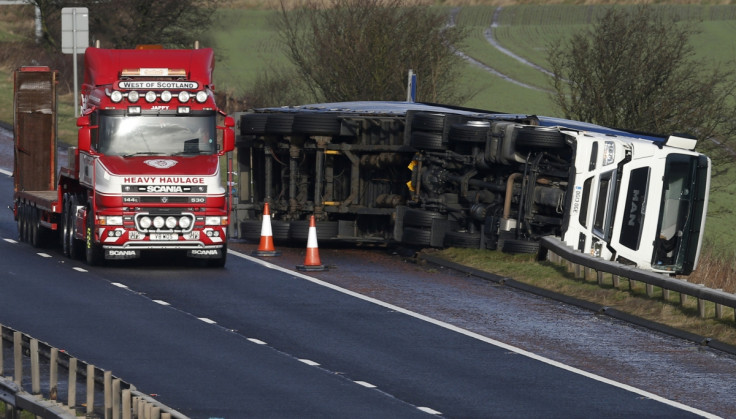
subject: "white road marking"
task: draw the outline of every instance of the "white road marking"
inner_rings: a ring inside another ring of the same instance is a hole
[[[5,175],[8,176],[12,176],[13,173],[9,171],[4,169],[0,169],[0,173]]]
[[[116,282],[112,282],[111,284],[117,287],[126,289],[129,288],[125,285],[121,283]]]
[[[354,381],[355,383],[367,388],[376,388],[376,386],[370,383],[363,381]]]
[[[153,300],[153,302],[154,302],[161,305],[165,306],[169,306],[170,304],[168,302],[161,300]]]
[[[206,323],[211,324],[216,324],[216,322],[215,321],[208,318],[207,318],[201,317],[203,318],[197,318],[200,320]]]
[[[319,366],[320,364],[316,362],[312,361],[308,359],[300,359],[298,360],[308,365],[313,366]]]
[[[570,372],[619,388],[682,410],[708,418],[720,418],[718,416],[684,404],[677,402],[638,388],[582,370],[511,345],[462,328],[440,320],[370,297],[361,294],[315,278],[302,273],[278,266],[254,257],[249,256],[228,248],[229,253],[235,256],[287,274],[293,277],[297,277],[325,287],[404,314],[484,342]]]
[[[80,267],[74,267],[73,269],[80,272],[89,272],[85,269]]]
[[[441,412],[435,410],[428,407],[417,407],[419,410],[429,414],[436,415],[441,415]]]
[[[266,345],[266,342],[262,341],[258,339],[252,338],[246,338],[253,343],[260,345]]]
[[[46,258],[51,258],[52,256],[46,253],[40,252],[38,253],[36,253],[40,256]]]
[[[3,239],[7,242],[11,243],[12,244],[17,244],[18,242],[18,241],[11,239],[7,238]]]

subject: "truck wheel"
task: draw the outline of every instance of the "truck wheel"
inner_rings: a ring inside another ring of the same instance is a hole
[[[404,215],[403,221],[404,225],[418,227],[431,227],[434,219],[443,219],[446,217],[444,215],[438,212],[419,209],[413,208],[406,208]]]
[[[30,228],[29,226],[30,234],[30,242],[32,246],[37,248],[41,246],[41,236],[40,215],[40,211],[36,208],[31,208],[30,213]]]
[[[412,129],[427,131],[444,131],[445,114],[440,113],[424,112],[419,112],[414,115],[412,121]]]
[[[443,138],[442,133],[438,132],[415,131],[411,135],[411,146],[417,149],[422,150],[440,150],[444,149]]]
[[[527,149],[534,148],[553,149],[565,147],[565,139],[563,134],[555,130],[530,127],[523,127],[518,130],[515,144],[517,148],[525,148]]]
[[[82,245],[81,241],[76,239],[74,233],[76,213],[75,215],[72,210],[78,205],[76,197],[72,197],[66,212],[67,216],[67,236],[66,238],[69,252],[68,256],[73,260],[80,259],[82,254]]]
[[[249,113],[241,116],[240,125],[241,135],[260,135],[265,133],[266,122],[268,115],[261,113]]]
[[[266,134],[280,134],[284,135],[291,134],[292,130],[293,122],[295,114],[293,113],[271,113],[273,114],[268,114],[268,118],[266,122],[265,128]]]
[[[449,231],[445,234],[444,243],[444,247],[472,248],[480,248],[481,238],[480,233],[475,233],[459,232]]]
[[[85,231],[86,243],[86,248],[85,255],[86,263],[91,266],[96,266],[104,264],[104,257],[102,251],[102,247],[98,244],[94,242],[94,215],[89,207],[87,211],[86,233]]]
[[[63,210],[61,220],[61,231],[60,238],[62,245],[62,251],[65,256],[70,257],[70,249],[69,233],[70,226],[69,219],[69,199],[67,195],[64,198]]]
[[[222,250],[222,254],[220,257],[212,259],[208,259],[207,262],[207,266],[213,268],[222,268],[225,266],[227,257],[227,244],[224,244]]]
[[[403,230],[402,242],[408,244],[426,247],[429,247],[431,242],[431,229],[426,229],[410,227],[405,227]]]
[[[261,234],[262,226],[262,221],[253,219],[254,220],[245,220],[241,222],[241,235],[245,240],[258,242],[260,238]]]
[[[488,123],[483,121],[471,121],[466,124],[453,124],[450,129],[448,134],[450,141],[485,144],[490,129]]]
[[[506,253],[510,253],[515,254],[523,253],[530,254],[537,253],[540,247],[539,242],[535,241],[522,240],[518,239],[506,239],[503,243],[502,251]]]
[[[293,126],[293,132],[311,135],[334,136],[339,135],[341,126],[340,120],[336,114],[330,113],[299,113],[294,117]]]

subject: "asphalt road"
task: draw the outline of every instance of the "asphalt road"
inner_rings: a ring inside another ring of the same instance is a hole
[[[639,390],[621,385],[433,319],[234,252],[223,270],[206,269],[171,257],[92,269],[64,258],[56,249],[38,250],[10,240],[18,236],[10,211],[1,211],[0,220],[0,278],[0,322],[27,333],[113,373],[183,413],[195,418],[282,417],[408,417],[436,414],[451,417],[685,417],[701,413]],[[12,196],[11,179],[0,175],[0,196]]]

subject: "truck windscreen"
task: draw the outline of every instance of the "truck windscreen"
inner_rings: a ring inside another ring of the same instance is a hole
[[[97,152],[107,155],[127,156],[146,155],[161,155],[165,156],[180,155],[186,156],[208,154],[213,154],[217,152],[217,140],[214,113],[198,115],[189,114],[185,116],[167,115],[149,115],[129,116],[118,114],[107,114],[103,113],[99,115],[97,138],[92,140]]]
[[[667,157],[664,175],[662,203],[658,221],[657,240],[654,252],[652,264],[658,268],[677,271],[686,263],[691,265],[695,260],[685,260],[695,253],[687,250],[691,234],[698,234],[699,225],[692,225],[693,211],[697,206],[702,204],[697,190],[699,171],[698,158],[690,155],[673,154]]]

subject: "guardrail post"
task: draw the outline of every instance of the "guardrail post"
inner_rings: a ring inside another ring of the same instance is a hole
[[[577,264],[574,264],[574,275],[576,279],[581,277],[581,265]]]
[[[2,333],[3,329],[3,327],[0,323],[0,376],[4,376],[5,375],[4,368],[4,360],[3,345],[3,341],[4,341]]]
[[[68,406],[71,410],[76,408],[76,394],[77,372],[77,359],[72,357],[69,358],[68,375]]]
[[[161,419],[171,419],[171,414],[167,412],[165,412],[161,414]]]
[[[41,393],[40,386],[40,369],[39,360],[38,343],[39,343],[37,339],[30,339],[30,349],[31,371],[31,392],[33,395],[37,395]]]
[[[122,419],[132,419],[132,406],[131,393],[130,389],[123,389],[122,392]]]
[[[111,419],[112,415],[112,375],[111,371],[104,370],[103,373],[103,379],[104,401],[104,415],[105,419]]]
[[[591,274],[591,270],[589,267],[585,266],[581,269],[583,269],[583,278],[586,283],[589,279]]]
[[[49,373],[49,399],[54,401],[58,399],[58,393],[57,395],[58,385],[58,349],[53,346],[50,350]]]
[[[697,299],[697,303],[699,315],[700,318],[705,318],[706,316],[706,309],[705,305],[706,301],[698,297]],[[705,287],[705,285],[703,284],[698,284],[698,286]]]
[[[663,300],[666,302],[668,302],[670,298],[670,290],[668,289],[662,288],[662,292]]]
[[[94,404],[94,400],[95,384],[94,380],[95,372],[94,366],[88,363],[87,367],[86,392],[87,390],[86,401],[87,404],[86,409],[86,414],[93,414]]]
[[[162,419],[160,418],[161,412],[161,408],[158,406],[152,406],[151,411],[151,419]]]
[[[646,284],[646,292],[647,296],[651,298],[654,294],[654,286],[650,284]]]
[[[13,332],[14,344],[14,381],[17,386],[21,387],[23,374],[22,367],[22,334],[18,331]]]
[[[112,380],[112,419],[120,419],[121,405],[121,380],[117,378]]]
[[[612,283],[613,287],[618,289],[620,286],[620,279],[618,275],[612,274]]]

